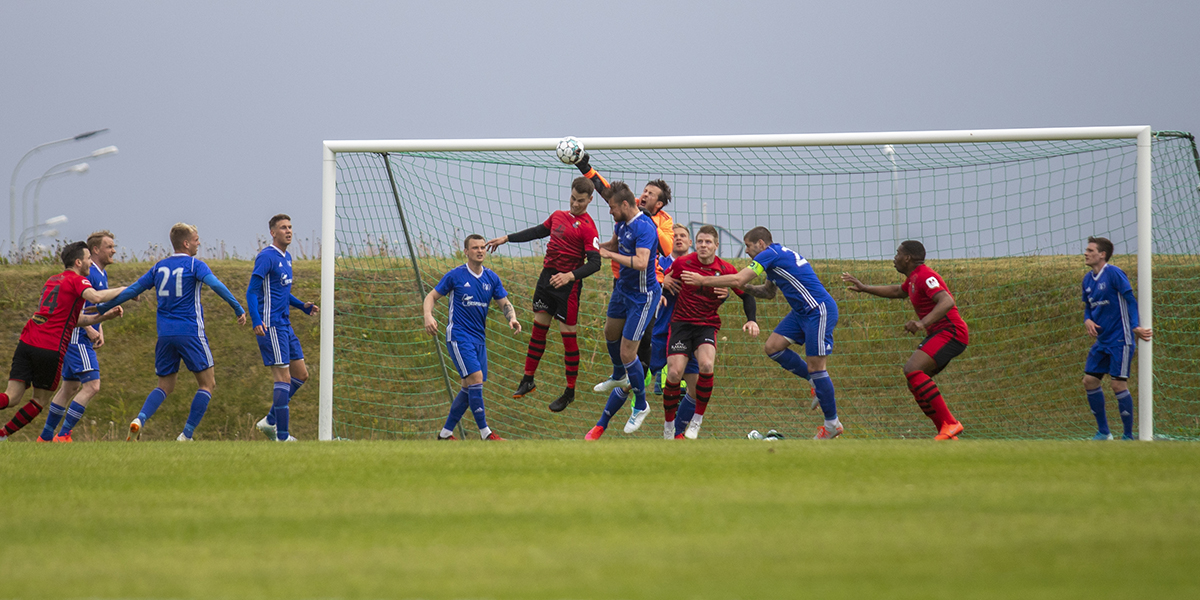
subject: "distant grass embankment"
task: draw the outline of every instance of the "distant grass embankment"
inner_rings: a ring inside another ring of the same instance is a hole
[[[1083,331],[1079,287],[1084,270],[1078,256],[929,261],[945,278],[970,329],[971,345],[937,380],[950,405],[974,437],[1085,437],[1094,426],[1079,384],[1090,340]],[[443,374],[444,346],[423,333],[419,300],[458,259],[422,259],[423,288],[417,284],[409,259],[375,257],[338,260],[335,435],[352,438],[428,437],[441,426],[447,407],[447,386],[457,392],[456,373]],[[485,393],[491,425],[507,437],[581,437],[598,416],[605,398],[589,389],[611,369],[601,333],[612,280],[608,265],[586,282],[579,326],[581,361],[577,400],[565,413],[553,414],[544,408],[564,387],[561,340],[554,325],[538,375],[538,391],[519,400],[509,397],[522,373],[532,320],[529,305],[542,259],[496,256],[486,263],[501,275],[526,331],[515,335],[497,318],[489,319],[489,380]],[[839,277],[846,270],[872,284],[899,284],[903,280],[887,261],[818,261],[815,269],[839,305],[835,353],[829,360],[848,437],[929,437],[933,431],[906,390],[900,367],[920,340],[901,329],[913,311],[906,300],[885,300],[847,292]],[[741,302],[734,300],[723,306],[715,394],[703,436],[741,437],[750,429],[776,428],[791,436],[809,435],[820,419],[808,410],[808,387],[784,373],[761,352],[764,338],[789,309],[781,297],[759,302],[760,338],[752,339],[741,332]],[[1161,256],[1155,258],[1155,305],[1156,433],[1200,438],[1200,262],[1195,257]],[[252,427],[269,406],[271,382],[250,329],[237,326],[228,307],[210,290],[204,295],[207,330],[216,362],[217,392],[198,434],[202,439],[264,439]],[[106,323],[106,345],[99,350],[103,387],[76,433],[76,439],[124,439],[126,425],[154,385],[154,311],[148,294],[141,303],[128,303],[126,317]],[[0,268],[0,328],[5,365],[47,277],[61,270],[45,265],[10,265]],[[305,350],[311,379],[292,404],[293,431],[302,439],[316,438],[319,320],[293,310],[293,325]],[[147,429],[144,439],[173,439],[181,428],[196,384],[185,369],[176,389]],[[246,260],[209,261],[209,265],[241,300],[252,265]],[[319,262],[296,261],[294,294],[303,299],[319,301]],[[130,283],[153,265],[143,262],[111,265],[108,272],[113,286]],[[661,405],[637,437],[660,436]],[[1116,261],[1137,285],[1134,257],[1118,256]],[[40,430],[41,420],[13,439],[28,439]],[[436,311],[440,328],[445,326],[445,299]],[[1112,405],[1109,420],[1119,423]]]

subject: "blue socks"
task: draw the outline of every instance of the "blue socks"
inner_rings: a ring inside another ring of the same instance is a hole
[[[40,437],[44,441],[52,441],[55,431],[65,415],[66,409],[56,404],[50,403],[48,410],[48,414],[45,425]]]
[[[193,399],[190,410],[189,416],[183,430],[184,437],[192,438],[194,431],[199,424],[205,414],[211,398],[211,393],[205,390],[198,390]]]
[[[626,376],[626,371],[620,356],[620,351],[621,339],[614,341],[606,341],[608,352],[613,365],[613,370],[612,379],[618,380]]]
[[[645,374],[644,369],[640,361],[635,357],[633,361],[624,365],[624,368],[629,378],[631,389],[635,398],[634,408],[638,410],[646,410],[648,406],[645,396]]]
[[[596,425],[606,429],[611,419],[625,404],[627,396],[627,392],[621,388],[615,388],[610,394],[601,417]]]
[[[72,401],[66,411],[66,415],[59,435],[64,436],[69,435],[82,417],[87,407]]]
[[[837,413],[834,387],[827,372],[825,370],[812,372],[810,377],[826,421],[832,421],[837,419]]]
[[[304,385],[305,382],[293,377],[290,381],[287,399],[293,397],[300,387]],[[266,420],[269,425],[276,426],[277,424],[276,417],[274,413],[274,406],[278,405],[274,400],[274,395],[273,398],[273,409],[267,413]],[[276,382],[277,387],[281,382]]]
[[[483,396],[483,383],[473,384],[467,387],[468,402],[475,419],[478,429],[483,430],[488,428],[485,415]]]
[[[445,432],[452,432],[466,412],[469,404],[468,397],[468,393],[466,388],[460,388],[460,392],[456,396],[452,402],[449,414],[443,428],[442,437],[446,437],[450,436]]]
[[[1115,395],[1116,397],[1119,411],[1123,426],[1123,435],[1127,438],[1132,438],[1133,426],[1133,402],[1130,391],[1126,390]]]
[[[145,424],[156,412],[166,398],[166,393],[160,388],[155,387],[147,397],[141,410],[137,417]]]
[[[678,436],[683,434],[695,412],[696,406],[695,402],[690,396],[685,394],[682,399],[676,415],[675,426],[675,435]]]
[[[275,382],[273,389],[273,399],[272,408],[269,414],[273,416],[276,428],[276,435],[278,440],[287,440],[289,436],[290,414],[289,402],[292,390],[292,386],[288,383],[284,382]],[[267,423],[272,423],[270,417]]]
[[[809,380],[810,376],[807,365],[803,358],[795,352],[789,349],[785,349],[768,357],[775,361],[785,370],[792,373],[801,378]]]
[[[1105,398],[1101,387],[1091,390],[1087,390],[1087,399],[1090,407],[1096,419],[1098,433],[1103,434],[1109,434],[1110,432],[1105,410]]]

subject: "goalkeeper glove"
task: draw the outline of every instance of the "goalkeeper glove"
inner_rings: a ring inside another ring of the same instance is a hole
[[[575,165],[585,177],[590,177],[594,174],[589,161],[589,154],[585,151]]]

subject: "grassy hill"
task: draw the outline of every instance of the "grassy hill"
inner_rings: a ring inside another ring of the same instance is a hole
[[[1080,388],[1081,367],[1091,341],[1082,330],[1078,286],[1084,270],[1077,256],[932,261],[931,265],[945,277],[971,330],[971,346],[937,379],[952,409],[975,437],[1079,437],[1095,427]],[[431,436],[445,417],[448,387],[456,391],[458,382],[445,378],[440,345],[421,331],[419,289],[409,260],[384,257],[339,260],[335,398],[335,435],[357,439]],[[903,281],[887,261],[816,261],[817,272],[839,304],[835,352],[829,363],[848,437],[929,437],[933,431],[906,391],[900,367],[919,341],[901,328],[912,313],[908,303],[849,294],[838,275],[846,270],[875,285]],[[602,341],[603,311],[610,289],[607,268],[586,283],[580,325],[581,362],[578,399],[566,413],[552,414],[544,408],[563,388],[561,340],[553,327],[538,377],[539,391],[517,401],[508,396],[521,376],[531,320],[528,307],[541,259],[494,257],[487,264],[501,275],[527,331],[514,335],[497,319],[489,319],[489,383],[485,391],[490,423],[509,437],[580,437],[598,417],[604,399],[589,388],[608,374],[608,358]],[[751,339],[739,330],[743,321],[739,301],[723,306],[716,389],[704,436],[740,437],[750,429],[777,428],[791,436],[808,435],[819,419],[807,410],[809,389],[802,381],[785,375],[761,351],[766,334],[788,310],[781,297],[759,304],[760,339]],[[1200,262],[1193,257],[1156,256],[1155,302],[1156,434],[1200,438],[1200,292]],[[217,392],[198,434],[202,439],[263,439],[252,427],[269,406],[271,380],[249,327],[238,328],[228,307],[213,293],[205,292],[206,324],[216,363]],[[103,385],[76,434],[77,439],[124,439],[125,428],[157,381],[153,371],[154,312],[152,303],[128,303],[126,317],[106,324],[106,346],[99,351]],[[47,265],[0,266],[0,352],[10,353],[47,277],[60,270]],[[292,403],[293,430],[300,438],[315,438],[319,321],[296,312],[292,319],[313,377]],[[187,372],[143,435],[150,439],[173,439],[181,428],[196,385]],[[252,265],[248,261],[209,261],[216,274],[242,299]],[[295,294],[302,299],[319,299],[319,263],[297,260]],[[423,289],[429,289],[458,260],[422,259]],[[112,265],[109,272],[113,286],[131,282],[152,265],[144,262]],[[636,437],[659,436],[658,411]],[[1137,281],[1133,257],[1117,257],[1116,263]],[[438,324],[445,326],[445,300],[439,303]],[[42,421],[13,439],[36,435]],[[1120,425],[1113,405],[1109,420]]]

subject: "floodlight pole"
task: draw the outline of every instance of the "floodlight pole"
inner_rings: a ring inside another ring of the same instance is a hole
[[[108,131],[108,127],[102,129],[85,132],[71,137],[44,143],[38,145],[26,152],[18,162],[12,173],[9,190],[10,194],[10,244],[16,243],[16,229],[15,225],[16,213],[16,187],[18,174],[25,161],[31,156],[44,148],[64,143],[86,139],[98,134]]]

